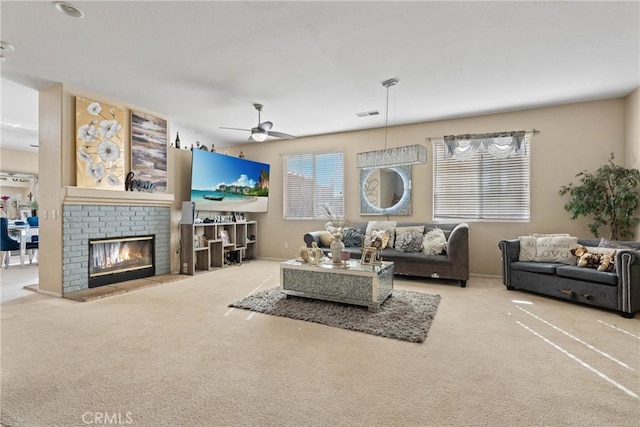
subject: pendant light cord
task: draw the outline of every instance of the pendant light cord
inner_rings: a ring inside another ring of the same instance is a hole
[[[389,107],[389,87],[394,86],[398,83],[398,79],[392,78],[382,82],[382,85],[386,87],[387,92],[386,93],[386,101],[385,124],[385,128],[384,147],[385,151],[387,148],[388,125]]]
[[[385,129],[384,146],[385,151],[387,148],[387,144],[388,126],[389,106],[389,85],[387,85],[386,88],[386,103],[385,124]]]

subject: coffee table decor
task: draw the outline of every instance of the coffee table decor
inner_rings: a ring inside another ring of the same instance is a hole
[[[343,303],[299,297],[287,297],[279,286],[271,289],[250,295],[243,299],[230,304],[229,306],[277,316],[306,321],[410,342],[421,343],[425,341],[438,307],[441,297],[437,295],[404,290],[394,289],[392,294],[381,304],[377,312],[371,312],[362,307]]]

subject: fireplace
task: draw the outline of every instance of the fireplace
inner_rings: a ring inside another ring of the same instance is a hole
[[[88,287],[92,288],[135,279],[155,276],[155,234],[145,236],[136,236],[100,239],[89,239],[89,272]]]

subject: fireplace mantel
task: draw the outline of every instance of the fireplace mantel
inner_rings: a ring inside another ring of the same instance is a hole
[[[174,194],[162,193],[153,193],[134,191],[122,191],[102,189],[95,189],[64,186],[63,205],[96,205],[119,206],[162,206],[169,207],[173,204],[174,198]]]

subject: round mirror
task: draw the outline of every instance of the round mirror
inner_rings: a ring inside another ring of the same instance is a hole
[[[385,214],[410,215],[410,166],[398,166],[394,167],[373,169],[361,169],[361,214],[376,214],[381,215]]]
[[[404,192],[404,183],[402,178],[398,172],[392,169],[386,168],[374,170],[365,182],[365,196],[369,203],[378,208],[390,208],[398,204]]]

